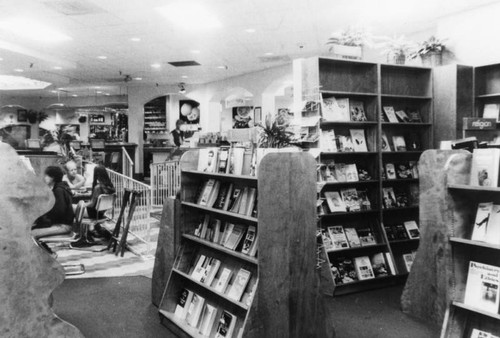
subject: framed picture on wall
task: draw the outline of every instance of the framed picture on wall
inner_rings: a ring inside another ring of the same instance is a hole
[[[254,110],[254,118],[255,124],[263,122],[262,121],[262,108],[260,107],[255,107]]]
[[[89,123],[93,124],[94,123],[105,123],[105,118],[104,114],[89,114]]]
[[[17,112],[17,121],[20,122],[27,122],[27,110],[25,109],[18,109]]]
[[[254,117],[253,115],[254,111],[252,106],[242,106],[238,107],[233,107],[232,109],[233,123],[233,128],[236,129],[240,129],[249,128],[253,126],[254,124]]]

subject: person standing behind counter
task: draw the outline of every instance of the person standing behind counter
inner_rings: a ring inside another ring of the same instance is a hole
[[[171,133],[173,137],[173,141],[176,146],[179,147],[184,143],[184,139],[185,135],[184,131],[181,130],[181,128],[184,123],[183,121],[179,119],[179,120],[176,121],[176,129],[174,129]]]
[[[84,177],[77,172],[77,166],[75,162],[73,161],[69,161],[65,164],[66,172],[66,173],[63,178],[63,181],[68,183],[69,187],[74,190],[79,189],[83,187],[86,181],[85,177]]]

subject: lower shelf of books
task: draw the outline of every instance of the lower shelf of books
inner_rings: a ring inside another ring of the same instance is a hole
[[[361,292],[373,289],[379,289],[377,288],[387,287],[399,284],[404,283],[408,274],[403,274],[401,275],[395,275],[380,277],[364,280],[359,280],[348,283],[342,284],[337,284],[335,287],[334,296],[338,296]]]

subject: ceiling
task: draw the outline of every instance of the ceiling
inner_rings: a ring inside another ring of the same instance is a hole
[[[199,0],[220,22],[220,27],[200,30],[193,30],[174,25],[159,13],[156,8],[170,4],[175,1],[142,0],[1,0],[0,5],[0,22],[15,17],[20,17],[47,25],[72,39],[56,43],[44,43],[20,37],[0,27],[0,75],[20,75],[53,83],[49,89],[36,91],[15,91],[16,95],[52,96],[59,87],[67,95],[125,94],[128,86],[147,84],[205,83],[282,64],[298,57],[318,54],[326,51],[325,42],[333,32],[350,25],[364,24],[376,35],[410,34],[431,28],[440,17],[495,2],[490,0],[414,0],[410,1],[392,0],[224,0]],[[177,68],[167,62],[196,60],[201,66]],[[124,82],[125,75],[130,75],[132,81]],[[179,0],[185,3],[196,2],[189,0]],[[150,67],[157,62],[159,68]],[[13,70],[22,69],[22,73]]]

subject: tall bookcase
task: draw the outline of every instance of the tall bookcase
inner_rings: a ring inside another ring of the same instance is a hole
[[[476,187],[468,185],[469,180],[472,154],[462,154],[461,159],[464,163],[462,170],[447,175],[447,203],[451,220],[451,234],[449,238],[449,243],[452,249],[450,265],[446,272],[450,274],[450,279],[452,286],[450,293],[451,302],[447,310],[443,324],[441,338],[462,337],[471,337],[473,328],[489,332],[497,336],[500,335],[500,314],[487,312],[470,306],[464,303],[469,265],[470,261],[496,266],[500,266],[500,246],[471,240],[473,227],[478,204],[482,202],[489,202],[500,203],[500,187]]]
[[[181,214],[174,229],[180,239],[179,248],[159,309],[161,322],[179,337],[201,337],[198,330],[173,316],[182,289],[187,288],[205,298],[206,302],[218,308],[217,321],[223,309],[238,317],[233,337],[327,337],[332,335],[326,325],[316,270],[316,228],[314,159],[307,153],[275,153],[266,155],[261,161],[257,177],[198,172],[198,149],[185,152],[181,160]],[[201,186],[207,179],[214,179],[240,186],[257,188],[258,213],[256,218],[198,205],[195,200]],[[235,301],[212,287],[194,280],[189,273],[190,268],[199,253],[222,261],[220,271],[224,266],[234,271],[233,277],[240,268],[251,272],[251,278],[241,301]],[[258,251],[255,258],[200,238],[193,235],[200,221],[207,214],[224,222],[257,227]],[[213,326],[210,337],[214,336],[217,326]],[[322,325],[311,325],[311,323],[325,323]]]
[[[341,257],[351,258],[370,255],[379,252],[388,253],[395,266],[395,275],[335,285],[335,295],[350,293],[393,284],[403,281],[408,274],[401,255],[418,249],[419,239],[389,241],[384,227],[399,224],[413,219],[418,222],[419,214],[418,204],[392,209],[385,209],[383,201],[383,188],[390,187],[408,191],[411,185],[418,185],[418,178],[398,179],[385,179],[385,163],[417,161],[424,150],[433,147],[432,125],[434,119],[432,93],[432,72],[430,68],[380,64],[319,57],[312,58],[296,60],[294,64],[294,76],[296,80],[295,103],[314,99],[318,102],[329,97],[344,98],[363,102],[367,120],[362,122],[321,122],[320,127],[323,132],[333,129],[336,135],[349,135],[350,129],[363,129],[367,143],[368,152],[320,152],[318,162],[353,163],[367,171],[372,179],[355,182],[331,182],[323,183],[318,187],[319,197],[324,197],[325,192],[349,188],[366,191],[371,204],[371,210],[362,210],[358,212],[345,212],[319,215],[319,227],[324,229],[331,225],[339,225],[353,227],[357,229],[364,228],[370,223],[377,244],[326,252],[327,264],[323,265],[328,270],[330,264]],[[390,140],[393,136],[407,133],[416,133],[420,146],[418,150],[382,152],[382,135],[386,134]],[[395,110],[419,110],[423,122],[414,123],[406,122],[395,123],[383,122],[383,106],[393,106]],[[332,290],[328,286],[324,290]]]

